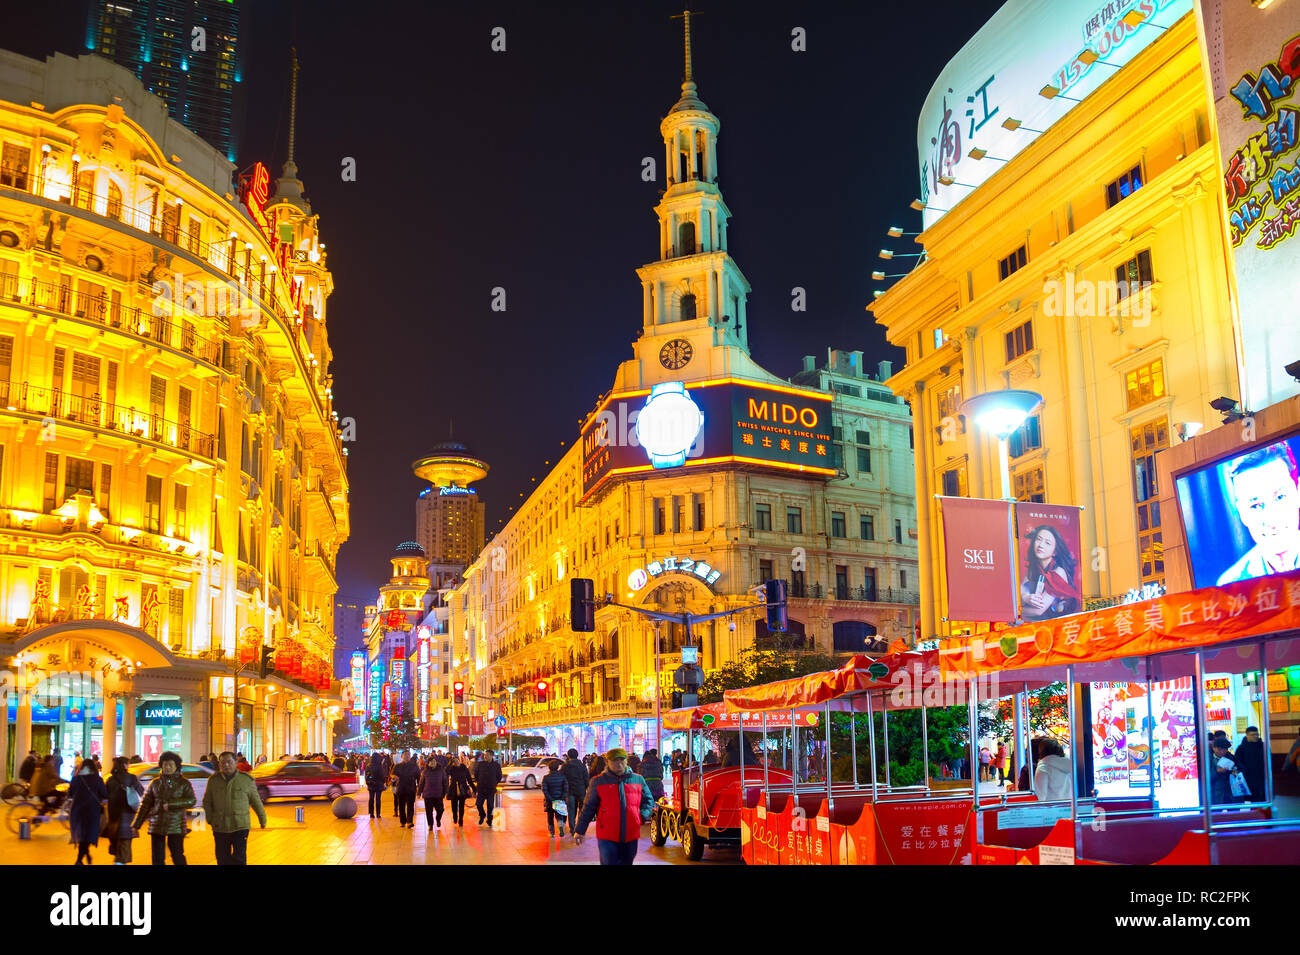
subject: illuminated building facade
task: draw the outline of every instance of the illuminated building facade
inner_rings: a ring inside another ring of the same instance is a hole
[[[325,306],[332,288],[316,223],[290,162],[273,188],[263,166],[245,190],[234,189],[230,162],[174,120],[128,71],[100,57],[29,59],[0,52],[0,533],[0,666],[19,675],[0,736],[12,759],[30,748],[150,756],[169,746],[189,759],[204,751],[238,748],[250,757],[326,749],[332,709],[334,557],[349,531],[346,461],[332,407]],[[259,677],[262,648],[272,649],[275,672]]]
[[[482,549],[485,537],[485,507],[470,484],[485,477],[488,471],[487,463],[471,455],[465,444],[448,441],[436,446],[433,453],[414,462],[413,472],[431,484],[421,492],[417,501],[417,541],[431,561],[431,570],[462,568],[472,562]]]
[[[1229,293],[1227,251],[1206,89],[1189,0],[1148,4],[1094,28],[1086,3],[1052,4],[1029,0],[1007,4],[948,66],[926,102],[947,131],[942,151],[929,142],[929,120],[922,118],[923,260],[870,306],[892,343],[907,349],[906,366],[887,383],[911,404],[915,422],[922,634],[927,637],[968,631],[969,622],[947,620],[941,526],[935,495],[1001,498],[997,443],[961,415],[962,399],[1007,387],[1037,391],[1044,404],[1010,441],[1012,491],[1017,499],[1083,506],[1081,573],[1083,596],[1096,600],[1165,581],[1163,528],[1170,517],[1161,509],[1155,455],[1199,427],[1216,396],[1241,394]],[[990,60],[978,51],[1001,42],[1009,18],[1067,66],[1056,79],[1009,64],[979,97],[977,118],[953,126],[951,93],[969,62],[975,88],[985,80]],[[1121,43],[1126,62],[1097,64]],[[1059,50],[1052,50],[1058,27],[1064,31]],[[1063,102],[1063,83],[1076,101]],[[1080,32],[1090,40],[1079,54]]]
[[[415,674],[411,668],[419,652],[416,630],[426,612],[425,599],[430,588],[428,559],[422,548],[412,540],[398,545],[390,559],[392,570],[389,582],[380,588],[375,604],[366,607],[364,622],[369,671],[367,692],[368,718],[390,718],[400,712],[404,706],[414,703]]]
[[[754,643],[847,651],[870,649],[875,641],[910,637],[916,602],[911,446],[908,409],[861,368],[861,353],[832,352],[824,369],[809,358],[794,382],[779,378],[753,362],[747,345],[749,283],[728,251],[728,209],[717,184],[716,145],[720,122],[699,99],[691,73],[689,45],[681,98],[661,123],[669,185],[657,207],[660,257],[637,271],[643,286],[643,328],[630,360],[618,367],[611,390],[587,418],[580,436],[465,573],[464,582],[449,595],[453,672],[472,691],[459,715],[485,715],[486,707],[502,707],[514,685],[513,730],[546,735],[548,750],[655,746],[655,687],[667,707],[687,635],[682,624],[663,625],[659,634],[646,618],[615,606],[598,610],[595,633],[574,633],[569,624],[569,578],[593,578],[597,594],[648,608],[703,613],[755,604],[751,589],[773,577],[790,581],[790,635],[768,636],[758,610],[702,625],[691,635],[705,670],[714,670]],[[537,701],[537,682],[549,684],[546,702]]]
[[[220,151],[230,162],[237,162],[238,137],[244,111],[243,88],[243,51],[247,44],[248,11],[244,0],[90,0],[86,34],[86,49],[131,70],[149,91],[166,102],[170,115]]]

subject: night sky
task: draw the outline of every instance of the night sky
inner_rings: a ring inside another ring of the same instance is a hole
[[[356,441],[350,444],[351,538],[339,553],[341,596],[368,603],[389,572],[388,558],[397,542],[413,538],[418,481],[409,463],[453,432],[493,468],[478,490],[487,505],[489,536],[577,435],[578,422],[609,387],[641,325],[641,288],[634,269],[658,256],[654,206],[665,183],[641,181],[642,157],[664,157],[657,124],[679,97],[683,70],[680,2],[576,5],[379,3],[255,0],[246,75],[250,102],[238,166],[262,160],[277,176],[287,149],[289,46],[295,43],[301,63],[296,158],[313,210],[319,214],[336,290],[327,307],[337,410],[356,421]],[[910,250],[911,239],[886,239],[890,224],[918,231],[920,215],[907,207],[917,189],[916,124],[922,102],[943,65],[1001,4],[990,0],[940,3],[706,3],[692,20],[698,95],[720,119],[719,185],[730,209],[729,249],[754,288],[748,308],[749,341],[756,361],[783,378],[795,374],[805,353],[824,363],[827,346],[864,351],[868,370],[880,359],[903,360],[864,310],[874,288],[880,247]],[[78,2],[46,2],[7,12],[1,46],[29,56],[83,53],[84,15]],[[808,311],[791,312],[791,288],[806,288]],[[806,29],[807,52],[790,50],[794,27]],[[507,52],[491,52],[492,30],[505,28]],[[357,182],[342,182],[343,158],[356,159]],[[496,286],[506,289],[507,312],[490,310]]]

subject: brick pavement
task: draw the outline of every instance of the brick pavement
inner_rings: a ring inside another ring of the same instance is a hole
[[[432,865],[598,864],[598,853],[592,827],[587,841],[579,847],[569,838],[559,840],[547,834],[540,793],[511,790],[503,793],[503,809],[497,812],[492,830],[478,829],[472,803],[467,807],[465,828],[453,827],[449,808],[444,814],[442,830],[428,833],[421,800],[416,803],[415,829],[399,829],[390,792],[385,793],[383,819],[371,820],[365,812],[364,790],[358,807],[362,810],[353,820],[336,820],[326,800],[272,800],[268,805],[268,829],[259,831],[255,822],[249,838],[249,863],[255,865]],[[76,857],[75,847],[67,844],[67,832],[58,823],[39,826],[30,841],[21,841],[4,827],[0,829],[0,865],[70,865]],[[196,827],[186,839],[186,858],[191,865],[213,865],[215,860],[210,829]],[[689,864],[675,842],[661,848],[651,848],[645,827],[636,864]],[[707,850],[702,864],[740,864],[738,850]],[[134,841],[135,866],[150,864],[150,842],[146,835]],[[96,865],[112,865],[105,841],[93,852]],[[295,823],[295,808],[303,807],[305,823]]]

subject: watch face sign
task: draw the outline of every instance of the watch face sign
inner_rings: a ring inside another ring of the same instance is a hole
[[[610,482],[624,476],[653,473],[657,469],[731,464],[766,467],[821,476],[834,476],[830,420],[832,394],[738,379],[720,379],[697,383],[665,383],[652,389],[610,394],[583,427],[583,499],[589,497]]]

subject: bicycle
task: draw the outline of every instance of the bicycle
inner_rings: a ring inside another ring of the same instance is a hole
[[[7,826],[14,835],[21,835],[21,823],[25,820],[29,822],[32,832],[45,822],[59,821],[65,830],[70,830],[70,816],[71,800],[63,798],[54,813],[50,814],[44,805],[36,800],[26,799],[11,806],[7,814]]]
[[[7,805],[14,805],[27,799],[30,793],[30,783],[19,780],[5,784],[0,790],[0,801]]]

